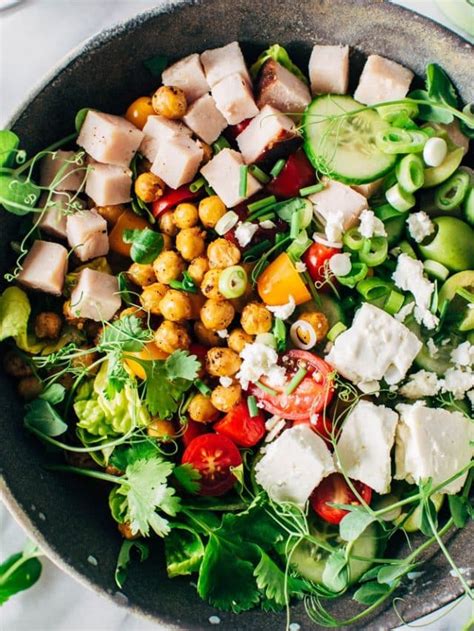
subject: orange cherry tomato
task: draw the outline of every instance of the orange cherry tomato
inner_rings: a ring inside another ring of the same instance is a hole
[[[149,116],[155,114],[152,105],[152,101],[150,97],[145,96],[137,98],[135,101],[133,101],[126,111],[125,118],[141,130],[145,125]]]
[[[286,253],[282,253],[269,265],[259,277],[257,283],[258,292],[263,302],[271,306],[286,304],[289,300],[291,295],[297,305],[304,303],[311,300],[311,295],[301,277],[290,258]]]
[[[130,229],[139,229],[141,230],[151,226],[144,218],[137,215],[131,211],[126,211],[121,214],[109,235],[109,244],[112,251],[126,257],[130,257],[131,244],[124,242],[122,237],[125,230]]]
[[[157,347],[152,340],[145,345],[141,351],[135,352],[127,352],[126,355],[125,362],[135,376],[141,379],[145,379],[146,377],[145,371],[141,363],[130,358],[127,356],[132,356],[144,361],[149,361],[159,359],[166,359],[168,355]]]

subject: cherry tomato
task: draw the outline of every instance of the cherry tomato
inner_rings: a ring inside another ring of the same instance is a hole
[[[185,430],[182,436],[182,441],[185,448],[197,437],[210,432],[206,424],[197,422],[189,419]]]
[[[231,467],[237,467],[243,462],[239,450],[229,438],[223,435],[211,433],[195,437],[187,447],[182,457],[182,463],[189,463],[201,473],[200,483],[200,495],[217,496],[227,493],[234,485],[237,480],[231,471]]]
[[[263,302],[268,305],[281,305],[287,303],[291,295],[297,305],[302,304],[311,300],[311,295],[295,266],[287,253],[283,252],[274,260],[270,264],[260,275],[257,282],[257,287],[259,295]]]
[[[287,367],[287,385],[299,368],[304,366],[307,370],[306,375],[294,391],[288,395],[284,392],[286,385],[280,387],[270,386],[278,395],[269,394],[252,383],[250,390],[263,404],[266,411],[289,420],[299,420],[308,419],[322,410],[328,405],[332,398],[334,393],[333,383],[327,378],[332,369],[325,361],[310,352],[299,350],[291,350],[282,357],[282,364]],[[260,380],[266,385],[264,377]]]
[[[349,511],[337,508],[328,505],[328,502],[343,504],[361,505],[359,501],[350,488],[341,473],[334,473],[323,479],[320,484],[313,492],[310,498],[311,505],[316,514],[329,523],[334,524],[338,524]],[[351,482],[368,505],[372,497],[372,489],[363,483],[356,481]]]
[[[195,192],[191,192],[188,185],[184,185],[176,189],[170,189],[165,194],[152,204],[152,213],[155,218],[159,217],[162,213],[175,207],[180,203],[194,199],[200,195],[200,191]]]
[[[208,349],[204,346],[200,344],[196,343],[192,343],[188,350],[191,355],[195,355],[201,364],[202,368],[199,372],[198,377],[202,378],[205,373],[205,364],[207,352]]]
[[[248,126],[252,119],[248,118],[249,119],[245,119],[239,123],[238,124],[229,126],[226,130],[226,134],[231,138],[235,140],[240,133],[245,130],[247,126]]]
[[[315,171],[301,148],[293,154],[289,156],[282,170],[276,178],[267,185],[267,190],[278,197],[287,198],[298,196],[300,189],[314,184],[316,180]]]
[[[253,447],[262,439],[265,433],[265,420],[263,416],[260,412],[254,417],[250,416],[246,400],[244,400],[231,409],[222,419],[215,423],[213,428],[217,433],[222,434],[233,440],[235,444],[241,447]]]
[[[149,116],[155,114],[152,105],[151,97],[144,96],[136,99],[128,108],[125,115],[126,119],[140,129],[143,129]]]
[[[325,274],[324,272],[325,264],[332,256],[341,252],[340,248],[332,248],[319,243],[313,243],[305,253],[303,256],[303,260],[311,277],[314,282],[323,281],[325,280]]]

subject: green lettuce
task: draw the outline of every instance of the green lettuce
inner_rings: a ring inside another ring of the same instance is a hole
[[[31,310],[31,306],[28,297],[24,291],[17,287],[12,286],[6,289],[0,296],[0,341],[10,337],[21,340],[25,338],[27,333],[27,326]]]
[[[251,66],[250,71],[251,76],[255,79],[261,68],[267,60],[272,59],[276,61],[301,80],[307,84],[308,80],[296,64],[294,64],[285,48],[277,44],[271,46],[261,54],[253,65]]]

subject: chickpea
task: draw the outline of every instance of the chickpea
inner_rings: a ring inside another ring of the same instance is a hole
[[[200,140],[197,141],[198,146],[202,149],[203,153],[203,157],[202,160],[201,165],[205,165],[206,164],[210,161],[213,156],[213,151],[211,146],[205,142]]]
[[[237,383],[233,383],[230,387],[225,387],[219,384],[213,391],[211,397],[211,401],[218,410],[225,413],[229,412],[232,408],[240,402],[241,398],[241,386]]]
[[[38,338],[42,339],[46,338],[51,339],[55,339],[60,336],[62,321],[59,315],[53,312],[42,312],[37,315],[35,319],[35,333]]]
[[[264,304],[254,302],[247,305],[244,309],[241,316],[241,325],[245,332],[250,335],[256,335],[269,332],[272,326],[272,316]]]
[[[97,360],[99,356],[96,352],[91,351],[72,359],[71,364],[72,367],[78,369],[83,369],[88,372],[95,373],[98,371],[98,366],[96,366],[91,370],[89,370],[91,367]],[[86,351],[88,348],[82,348],[81,351]]]
[[[143,96],[138,98],[130,104],[126,112],[125,117],[126,119],[141,130],[145,125],[149,116],[155,114],[152,105],[151,98],[147,96]]]
[[[232,376],[240,369],[241,361],[239,355],[229,348],[212,348],[207,352],[206,359],[206,369],[209,375],[218,377],[223,376]]]
[[[202,423],[208,423],[214,421],[217,417],[219,413],[212,403],[210,398],[202,394],[198,393],[192,399],[189,405],[188,410],[189,417],[194,421]]]
[[[204,239],[205,233],[197,227],[183,229],[176,235],[176,248],[184,259],[191,262],[193,259],[202,255],[205,249],[205,243]]]
[[[134,189],[137,196],[139,198],[146,203],[151,203],[157,201],[163,194],[165,186],[161,178],[150,172],[146,173],[143,173],[137,177],[134,185]]]
[[[201,321],[197,321],[194,325],[194,332],[200,344],[211,347],[223,345],[224,340],[219,337],[217,333],[211,330],[207,329]]]
[[[137,539],[141,537],[141,533],[139,532],[133,533],[132,530],[130,522],[124,522],[122,523],[118,523],[117,527],[122,537],[128,540],[133,540]]]
[[[185,264],[182,258],[174,250],[168,250],[166,251],[162,251],[153,263],[154,272],[159,282],[167,285],[173,280],[177,280],[181,275],[185,269]]]
[[[177,119],[181,118],[185,115],[187,108],[187,103],[184,91],[179,88],[172,86],[162,86],[153,94],[152,101],[152,105],[155,113],[169,119]]]
[[[320,312],[303,312],[299,317],[299,319],[307,322],[311,325],[315,332],[317,342],[322,341],[326,336],[329,330],[329,323],[324,313]],[[297,334],[305,344],[309,342],[310,338],[308,333],[302,329],[298,328]]]
[[[180,229],[190,228],[195,226],[198,222],[198,212],[197,208],[194,204],[188,203],[180,203],[176,208],[173,215],[174,221],[177,227]]]
[[[145,264],[133,263],[128,270],[128,276],[132,282],[141,287],[145,287],[150,285],[156,282],[156,278],[154,270],[152,264]]]
[[[122,319],[130,316],[134,316],[140,319],[141,320],[145,320],[147,317],[147,313],[142,309],[138,307],[133,306],[125,308],[123,311],[121,311],[119,315],[119,319]]]
[[[174,216],[172,211],[166,211],[159,216],[158,222],[159,228],[162,233],[172,237],[176,235],[178,231],[177,227],[174,221]]]
[[[216,331],[227,328],[231,323],[235,314],[235,310],[230,302],[225,300],[221,301],[217,301],[212,299],[208,299],[203,306],[200,313],[201,320],[206,328]]]
[[[199,256],[191,261],[187,271],[190,276],[195,283],[200,286],[203,280],[205,274],[209,268],[208,259],[204,256]]]
[[[71,306],[71,301],[67,300],[63,305],[63,314],[66,321],[70,325],[75,327],[80,330],[84,328],[86,320],[83,318],[77,317],[73,312]]]
[[[140,302],[145,311],[149,312],[155,315],[160,315],[159,303],[166,293],[169,287],[159,282],[157,282],[150,285],[146,286],[140,296]]]
[[[215,268],[206,272],[203,279],[201,286],[201,291],[207,298],[212,299],[219,301],[225,300],[225,298],[219,290],[219,278],[221,274],[222,270]]]
[[[170,421],[158,419],[154,419],[147,427],[147,435],[151,437],[161,439],[165,442],[170,439],[176,436],[176,431],[174,426],[172,422]]]
[[[210,243],[207,249],[207,253],[210,268],[220,268],[224,269],[237,264],[240,260],[241,254],[237,246],[224,238],[220,238]]]
[[[23,378],[19,381],[17,386],[18,394],[25,400],[29,401],[37,397],[41,392],[43,388],[41,381],[35,376],[29,376]]]
[[[216,195],[212,195],[201,200],[199,204],[199,218],[205,227],[213,229],[219,220],[227,211],[227,210],[222,200]]]
[[[190,344],[190,338],[185,326],[179,323],[164,320],[154,334],[154,342],[159,349],[170,354],[177,350],[182,349],[184,350],[188,348]]]
[[[109,225],[114,225],[119,218],[122,213],[126,211],[126,207],[120,203],[116,205],[98,206],[96,208],[96,212],[104,218]]]
[[[205,298],[201,294],[195,293],[187,293],[191,306],[191,319],[198,320],[200,316],[200,311],[205,302]]]
[[[105,471],[107,473],[111,475],[119,476],[122,475],[123,471],[114,466],[109,464],[109,465],[106,466]]]
[[[177,322],[191,318],[191,303],[187,293],[172,289],[169,289],[161,300],[159,304],[160,311],[164,318],[173,322]]]
[[[246,345],[253,342],[253,337],[240,328],[235,328],[230,334],[227,340],[228,347],[240,354]]]
[[[173,250],[174,249],[174,245],[172,237],[166,234],[162,234],[163,238],[163,251]]]
[[[3,363],[4,369],[7,374],[14,377],[19,378],[30,376],[33,373],[30,367],[19,354],[15,351],[8,351],[4,356]]]

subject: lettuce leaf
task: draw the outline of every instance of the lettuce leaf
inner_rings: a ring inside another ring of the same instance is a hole
[[[0,297],[0,341],[10,337],[23,339],[26,335],[28,322],[31,310],[31,306],[28,297],[24,291],[15,286],[6,288]]]
[[[298,78],[306,84],[309,82],[297,65],[292,62],[286,49],[279,45],[276,44],[271,46],[260,55],[254,64],[250,67],[250,74],[254,80],[261,68],[268,59],[273,59],[279,63]]]

